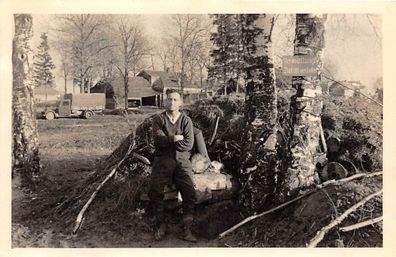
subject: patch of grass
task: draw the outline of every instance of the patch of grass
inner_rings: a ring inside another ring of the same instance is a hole
[[[125,117],[116,115],[105,115],[96,116],[89,120],[74,118],[67,118],[57,119],[49,121],[45,120],[38,120],[39,139],[40,147],[40,155],[42,166],[42,173],[50,177],[55,176],[59,177],[66,176],[72,172],[72,176],[76,175],[73,171],[86,170],[93,167],[100,159],[107,157],[130,133],[133,127],[141,123],[148,115],[133,114],[128,115],[129,123]]]

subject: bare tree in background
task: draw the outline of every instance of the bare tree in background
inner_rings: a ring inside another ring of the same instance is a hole
[[[129,78],[132,73],[134,77],[137,73],[139,68],[143,61],[143,57],[149,54],[150,50],[148,45],[148,41],[143,33],[141,26],[136,19],[125,16],[120,16],[116,21],[116,28],[114,37],[116,47],[113,49],[114,54],[112,62],[119,72],[123,80],[124,85],[125,109],[128,109],[128,101],[129,87],[128,89]]]
[[[192,84],[199,79],[201,88],[202,88],[203,79],[208,65],[209,59],[209,41],[206,41],[196,45],[192,51],[193,54],[188,58],[187,65],[188,69],[187,76],[185,77],[189,78],[190,85],[191,84]]]
[[[158,45],[157,55],[161,61],[162,65],[164,71],[168,71],[168,70],[174,74],[178,74],[177,68],[179,65],[178,51],[177,46],[174,45],[169,38],[164,38],[162,43],[159,47]]]
[[[65,95],[67,92],[67,82],[70,78],[73,72],[72,58],[71,57],[72,55],[71,48],[61,40],[55,40],[57,41],[53,44],[60,57],[60,67],[59,65],[60,70],[60,74],[62,77],[64,81],[64,87]],[[74,92],[74,84],[73,86],[73,94]]]
[[[163,70],[166,71],[171,68],[170,65],[171,60],[169,50],[167,45],[163,44],[160,44],[162,45],[156,47],[156,55],[159,59]],[[174,70],[171,71],[174,72]]]
[[[69,62],[67,58],[62,58],[61,61],[61,65],[60,67],[62,72],[62,76],[64,80],[64,87],[65,95],[67,92],[67,80],[68,80],[70,75],[72,71],[72,66],[70,62]],[[73,88],[73,94],[74,92],[74,86]]]
[[[327,45],[329,45],[329,50],[334,47],[334,43],[340,49],[339,52],[349,52],[351,47],[353,47],[352,39],[367,43],[371,45],[373,51],[378,51],[381,47],[381,42],[382,40],[380,16],[376,14],[367,14],[363,15],[357,14],[328,14],[327,17],[325,27],[326,31],[330,31],[326,35]],[[323,76],[325,79],[341,81],[346,80],[344,73],[347,72],[351,78],[353,72],[353,66],[350,66],[344,55],[327,55],[323,62]],[[366,30],[362,30],[362,28],[367,28]],[[373,38],[376,41],[372,41]]]
[[[105,51],[114,46],[109,43],[109,41],[104,32],[104,27],[107,25],[108,21],[107,17],[103,15],[89,14],[70,14],[58,16],[61,22],[55,30],[57,36],[70,50],[72,54],[73,72],[74,81],[80,88],[80,93],[89,92],[89,85],[92,84],[92,79],[95,75],[95,70],[103,60],[100,60],[101,54]]]
[[[37,122],[35,118],[34,106],[33,89],[32,65],[31,61],[32,57],[32,52],[30,46],[30,41],[32,37],[32,19],[31,15],[25,14],[14,14],[15,32],[13,42],[13,51],[12,55],[13,71],[13,100],[12,104],[13,118],[12,122],[13,126],[13,141],[12,170],[13,176],[20,176],[29,180],[35,177],[40,172],[39,146],[38,141],[37,126]],[[26,182],[26,180],[21,181]]]
[[[167,51],[161,50],[157,50],[156,52],[156,56],[159,58],[162,65],[162,70],[167,71],[165,70],[169,69],[168,62],[169,62],[168,55],[166,52]]]
[[[201,52],[196,55],[196,61],[199,71],[199,80],[201,89],[203,89],[203,81],[205,76],[204,75],[204,71],[206,74],[209,67],[210,59],[209,54],[209,50],[203,49]],[[207,88],[205,88],[205,90],[206,92]],[[206,76],[207,78],[207,73]]]
[[[186,64],[186,79],[188,79],[188,83],[189,85],[193,84],[194,81],[197,75],[197,60],[195,57],[191,56],[191,58],[189,58]]]
[[[202,15],[182,14],[171,15],[171,25],[175,28],[174,32],[170,32],[168,37],[171,44],[176,47],[179,66],[178,69],[179,82],[181,90],[184,90],[186,75],[186,70],[188,62],[195,53],[194,51],[199,48],[198,46],[202,45],[204,41],[208,39],[208,30],[209,26],[204,20]]]

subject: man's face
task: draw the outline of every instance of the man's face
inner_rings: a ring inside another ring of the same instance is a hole
[[[171,93],[167,95],[167,97],[166,101],[167,105],[166,104],[167,109],[171,111],[175,111],[179,110],[181,105],[182,105],[181,97],[179,93]]]

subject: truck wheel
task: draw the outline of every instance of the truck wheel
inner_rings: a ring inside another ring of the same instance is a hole
[[[52,120],[56,117],[55,116],[54,112],[50,111],[51,112],[47,112],[45,115],[45,119],[48,120]]]
[[[85,111],[84,114],[85,119],[91,119],[89,118],[93,117],[93,115],[92,111]]]

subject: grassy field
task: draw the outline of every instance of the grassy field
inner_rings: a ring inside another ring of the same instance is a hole
[[[110,154],[131,131],[135,125],[139,123],[148,115],[129,115],[130,125],[127,121],[125,117],[113,115],[105,115],[103,116],[96,116],[92,119],[88,120],[82,119],[58,119],[50,121],[42,120],[38,120],[39,130],[40,154],[41,162],[43,166],[42,171],[46,176],[54,176],[58,172],[63,172],[83,170],[92,167],[92,165],[97,159],[102,158]]]

